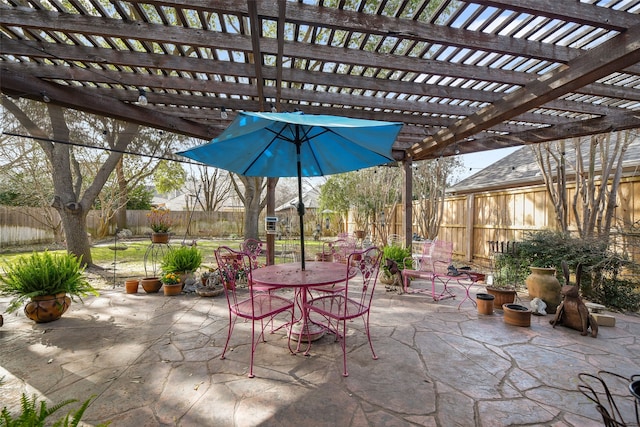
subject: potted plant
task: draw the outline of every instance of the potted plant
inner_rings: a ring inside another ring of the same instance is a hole
[[[151,228],[152,232],[151,238],[153,243],[167,243],[169,240],[169,233],[172,222],[170,216],[170,211],[167,209],[154,208],[147,215],[149,227]]]
[[[177,273],[183,276],[182,282],[183,284],[187,275],[196,271],[200,266],[202,262],[202,252],[194,246],[182,246],[167,252],[164,256],[161,263],[161,268],[164,273]]]
[[[202,273],[201,278],[201,284],[196,287],[195,291],[199,296],[208,297],[212,297],[216,296],[221,295],[224,291],[222,287],[222,279],[219,271],[210,268],[207,272]]]
[[[89,295],[98,295],[97,290],[92,287],[84,277],[84,269],[79,258],[72,254],[53,254],[46,251],[41,253],[35,252],[28,256],[20,258],[14,263],[5,269],[5,275],[0,277],[0,294],[15,296],[7,309],[8,314],[15,311],[25,302],[30,299],[24,308],[25,315],[38,323],[50,322],[59,319],[76,297],[82,302],[82,297]]]
[[[405,248],[395,245],[389,245],[384,247],[379,280],[386,285],[402,286],[402,282],[401,273],[404,268],[411,266],[411,251],[409,248]]]
[[[486,293],[494,297],[493,306],[495,309],[502,310],[504,304],[510,304],[515,302],[517,294],[518,280],[517,270],[514,263],[517,258],[510,253],[501,253],[496,255],[494,272],[487,281]]]
[[[179,295],[182,291],[182,287],[181,278],[179,274],[174,272],[170,272],[164,274],[160,279],[163,285],[164,295],[168,296]]]

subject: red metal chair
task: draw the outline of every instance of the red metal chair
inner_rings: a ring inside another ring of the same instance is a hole
[[[216,259],[223,282],[223,286],[228,304],[229,312],[229,327],[227,339],[220,359],[224,359],[235,324],[239,317],[251,322],[251,330],[252,338],[249,377],[253,378],[254,353],[259,340],[265,341],[264,332],[267,325],[273,321],[275,316],[287,311],[291,311],[291,318],[289,322],[293,323],[294,304],[292,300],[270,293],[255,291],[251,284],[252,266],[250,256],[242,252],[237,251],[225,246],[221,246],[215,252]],[[246,276],[248,287],[248,295],[242,296],[238,294],[238,279]],[[260,332],[256,337],[256,324],[259,320],[260,324]],[[264,322],[265,318],[269,321]]]
[[[260,262],[261,258],[265,257],[265,265],[268,258],[266,248],[264,248],[263,242],[257,239],[249,238],[243,241],[240,246],[242,252],[248,255],[251,263],[251,268],[254,269],[261,267]],[[261,291],[270,292],[276,288],[265,286],[255,286],[254,289],[256,291]]]
[[[448,283],[456,278],[449,275],[448,268],[452,261],[453,243],[439,240],[431,242],[425,242],[423,249],[423,253],[418,262],[414,262],[414,269],[409,269],[405,268],[402,272],[404,292],[411,293],[426,293],[429,289],[413,290],[409,290],[409,278],[426,279],[431,281],[431,294],[435,302],[442,299],[456,297],[448,288]],[[443,286],[442,291],[436,295],[436,282]]]
[[[304,305],[308,317],[315,313],[325,319],[328,327],[336,335],[336,340],[340,340],[343,354],[343,376],[348,376],[346,352],[347,321],[360,317],[363,319],[365,330],[374,359],[378,358],[373,348],[370,335],[369,320],[370,310],[378,275],[380,263],[382,256],[382,251],[375,246],[362,251],[357,251],[348,256],[348,262],[344,267],[357,269],[357,275],[345,282],[345,292],[329,294],[308,300]],[[307,340],[311,341],[308,335]]]
[[[267,253],[264,247],[264,243],[257,239],[249,238],[244,240],[241,244],[241,251],[249,255],[253,269],[260,267],[260,258],[265,257],[265,265]]]
[[[336,239],[338,240],[323,243],[323,259],[330,256],[331,261],[346,264],[349,255],[355,251],[355,241],[350,241],[346,239]],[[341,282],[326,286],[320,287],[315,287],[309,291],[311,292],[316,291],[327,293],[337,293],[345,291],[345,283]]]

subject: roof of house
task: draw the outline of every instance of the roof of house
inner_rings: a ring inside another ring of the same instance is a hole
[[[312,188],[302,193],[304,195],[302,197],[304,205],[306,209],[317,209],[319,206],[319,192],[316,188]],[[296,210],[296,205],[299,199],[297,196],[279,206],[274,210],[277,212],[293,211]]]
[[[525,146],[501,159],[478,172],[448,188],[447,193],[456,194],[518,187],[544,183],[542,174],[533,154],[531,146]],[[624,173],[628,175],[632,174],[637,175],[637,171],[640,166],[640,136],[636,135],[634,139],[625,152],[623,162]],[[570,170],[575,163],[576,153],[570,141],[565,144],[565,158]],[[590,138],[584,138],[582,145],[583,156],[586,166],[589,160],[586,155]],[[558,143],[551,143],[552,150],[557,153]],[[600,164],[598,155],[596,167]],[[615,141],[613,136],[610,143]],[[614,132],[612,136],[618,135]]]

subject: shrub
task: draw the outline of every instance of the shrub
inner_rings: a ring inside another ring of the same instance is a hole
[[[545,230],[527,233],[522,241],[517,244],[517,249],[511,253],[497,254],[495,262],[495,278],[497,282],[510,282],[521,285],[530,273],[529,267],[552,267],[556,269],[557,278],[563,283],[561,261],[566,261],[571,271],[575,271],[578,264],[582,264],[581,293],[584,297],[613,309],[636,311],[640,310],[640,288],[637,281],[627,280],[620,277],[621,270],[638,271],[639,266],[626,257],[609,249],[606,241],[598,238],[585,239],[573,237],[569,234]]]
[[[201,251],[194,246],[191,247],[187,246],[182,246],[178,248],[168,251],[164,256],[161,265],[162,271],[166,273],[183,272],[192,272],[198,269],[202,262],[202,256]]]

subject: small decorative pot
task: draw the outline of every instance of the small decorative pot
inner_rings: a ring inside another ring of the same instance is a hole
[[[150,293],[157,293],[160,289],[162,287],[162,283],[158,277],[148,277],[140,280],[140,283],[145,291],[145,292]]]
[[[528,308],[522,305],[518,304],[505,304],[502,306],[504,314],[504,322],[511,325],[525,327],[529,327],[531,318],[532,311]]]
[[[151,237],[152,243],[155,243],[164,244],[169,242],[169,238],[170,236],[168,232],[163,232],[165,233],[159,232],[152,232]]]
[[[511,289],[506,289],[490,287],[488,286],[486,289],[486,293],[494,296],[494,305],[493,303],[495,309],[501,310],[504,304],[514,303],[517,294],[515,290]]]
[[[163,285],[164,295],[167,296],[173,296],[181,294],[183,286],[181,282],[176,284],[165,284]]]
[[[561,286],[555,275],[556,270],[553,268],[529,267],[532,273],[525,279],[525,281],[529,295],[532,299],[537,297],[543,300],[547,306],[546,311],[550,314],[556,313],[558,307],[561,302]]]
[[[24,308],[24,312],[27,317],[37,323],[44,323],[57,320],[66,312],[70,305],[71,299],[64,293],[57,293],[59,294],[45,296],[33,297],[29,303],[28,302]]]
[[[476,300],[477,304],[478,314],[487,315],[493,315],[494,301],[495,297],[493,295],[485,293],[478,293],[476,296]]]
[[[128,294],[137,293],[138,291],[139,284],[139,280],[137,279],[130,279],[125,281],[125,292]]]

